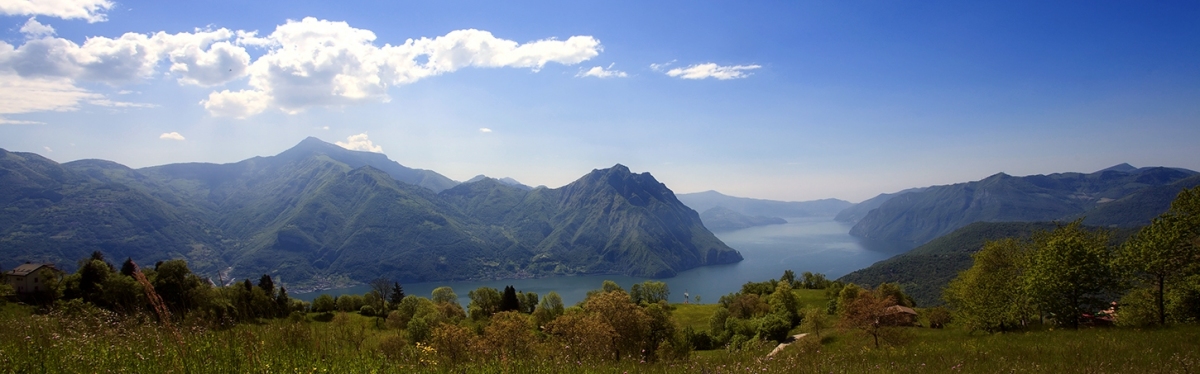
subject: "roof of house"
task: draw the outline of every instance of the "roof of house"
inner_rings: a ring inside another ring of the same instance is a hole
[[[894,314],[901,313],[913,315],[917,315],[918,314],[914,309],[907,307],[899,305],[894,305],[885,309],[885,314]]]
[[[50,263],[26,263],[28,264],[23,264],[12,270],[4,273],[7,275],[16,276],[25,276],[34,272],[43,267],[47,267],[56,271],[58,271],[58,269],[54,267],[54,265]]]

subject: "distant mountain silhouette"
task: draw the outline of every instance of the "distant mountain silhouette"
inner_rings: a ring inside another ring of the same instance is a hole
[[[757,216],[789,218],[834,216],[840,211],[853,204],[846,201],[837,199],[827,199],[799,202],[789,202],[729,196],[715,191],[706,191],[697,193],[679,194],[679,200],[696,211],[703,212],[719,206],[747,216]]]

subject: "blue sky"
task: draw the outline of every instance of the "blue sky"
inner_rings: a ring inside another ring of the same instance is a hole
[[[784,200],[804,200],[833,197],[856,201],[905,188],[976,180],[1001,171],[1015,175],[1094,170],[1124,162],[1139,166],[1200,167],[1200,4],[1193,2],[926,2],[491,2],[159,2],[88,0],[0,1],[0,148],[38,153],[60,162],[99,157],[136,167],[178,162],[228,162],[278,153],[310,135],[362,150],[381,151],[406,166],[435,170],[460,181],[482,174],[557,188],[593,169],[620,163],[655,176],[678,193],[717,190],[731,195]]]

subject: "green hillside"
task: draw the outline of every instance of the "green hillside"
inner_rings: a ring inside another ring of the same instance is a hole
[[[1016,177],[1000,173],[979,181],[932,187],[891,197],[863,217],[850,231],[851,235],[878,240],[921,244],[975,222],[1028,222],[1072,220],[1076,217],[1098,215],[1088,223],[1122,227],[1132,227],[1146,224],[1151,218],[1165,210],[1174,195],[1188,183],[1183,181],[1198,174],[1188,170],[1161,167],[1130,169],[1108,169],[1089,174],[1065,173]]]
[[[0,179],[5,198],[0,215],[0,242],[14,261],[52,261],[69,270],[74,262],[99,249],[111,258],[129,257],[143,263],[175,258],[187,259],[198,272],[215,280],[253,278],[268,273],[297,288],[331,287],[382,276],[408,282],[603,273],[664,277],[698,266],[741,261],[741,256],[705,229],[696,213],[682,204],[669,189],[647,173],[636,174],[621,165],[592,172],[563,188],[530,190],[489,179],[450,186],[427,173],[404,168],[382,155],[351,151],[311,138],[278,155],[254,158],[231,164],[174,164],[136,170],[103,160],[82,160],[61,165],[34,154],[0,153]]]
[[[1059,224],[1051,222],[976,222],[933,240],[910,251],[876,263],[868,267],[847,274],[838,280],[873,287],[886,283],[899,283],[919,306],[931,306],[944,304],[941,298],[943,288],[960,272],[969,268],[973,262],[971,255],[979,251],[987,241],[1008,238],[1029,238],[1034,232],[1053,230]],[[1137,228],[1124,228],[1113,231],[1112,240],[1122,242],[1135,232]]]

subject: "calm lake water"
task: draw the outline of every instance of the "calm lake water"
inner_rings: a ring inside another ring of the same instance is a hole
[[[764,226],[714,234],[731,247],[740,251],[745,260],[734,264],[701,267],[679,273],[676,277],[658,280],[666,282],[670,290],[670,302],[684,302],[684,292],[690,293],[693,302],[698,295],[703,303],[715,303],[720,296],[738,291],[743,283],[779,278],[785,270],[792,270],[798,275],[805,271],[824,274],[831,280],[908,250],[911,246],[873,242],[848,235],[850,225],[834,221],[830,217],[818,218],[789,218],[787,224]],[[581,301],[589,290],[599,289],[604,280],[612,280],[627,289],[632,285],[650,279],[617,275],[589,275],[542,278],[482,281],[434,282],[402,284],[405,294],[429,297],[433,289],[442,286],[452,287],[464,308],[468,303],[467,292],[480,287],[490,287],[501,290],[510,284],[520,291],[544,295],[551,291],[557,292],[568,306]],[[363,294],[369,292],[370,286],[363,285],[352,287],[291,295],[308,302],[319,295]]]

